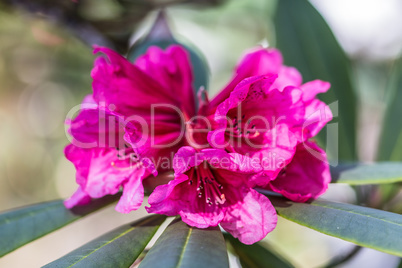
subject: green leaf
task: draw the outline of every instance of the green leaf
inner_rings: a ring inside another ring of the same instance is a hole
[[[219,227],[212,227],[205,229],[199,229],[194,227],[190,227],[179,219],[175,219],[168,227],[147,254],[141,263],[139,268],[152,268],[156,267],[173,268],[185,267],[200,268],[221,268],[229,267],[228,258],[225,241]]]
[[[381,162],[383,163],[368,164],[358,163],[342,164],[335,167],[331,167],[332,182],[341,183],[345,183],[353,185],[376,184],[382,184],[393,183],[402,181],[402,162]]]
[[[154,235],[157,230],[167,217],[159,215],[153,215],[122,226],[86,244],[63,257],[43,267],[52,268],[79,267],[109,267],[113,268],[118,267],[130,267],[141,253]]]
[[[398,62],[394,65],[387,87],[387,109],[385,113],[378,152],[378,159],[384,161],[402,161],[402,122],[401,118],[402,112],[402,58],[400,58]]]
[[[262,267],[269,268],[289,268],[294,267],[293,265],[264,243],[264,247],[262,242],[256,243],[252,245],[246,245],[240,242],[239,240],[228,234],[225,234],[225,239],[230,242],[235,252],[238,256],[241,264],[243,268],[258,268]]]
[[[314,7],[306,0],[279,0],[274,23],[275,22],[277,42],[277,46],[283,53],[285,64],[296,67],[302,74],[305,82],[317,79],[328,81],[331,83],[331,88],[326,94],[320,94],[319,98],[328,104],[338,101],[338,109],[331,105],[331,109],[334,114],[334,118],[338,115],[339,140],[337,135],[333,135],[328,141],[327,147],[331,148],[337,145],[339,150],[339,159],[346,160],[354,160],[356,157],[355,143],[356,135],[355,129],[356,125],[356,98],[350,75],[350,64],[344,52],[339,45],[330,29],[324,20]],[[318,137],[321,142],[326,141],[323,130]],[[330,133],[336,131],[331,128]],[[337,156],[335,151],[333,157]]]
[[[338,203],[321,200],[317,200],[310,203],[296,203],[277,196],[269,196],[279,215],[289,220],[331,236],[343,239],[361,246],[367,247],[398,256],[402,256],[402,215],[375,209],[348,204]]]
[[[131,48],[127,56],[127,57],[132,63],[141,55],[145,53],[150,46],[157,46],[164,49],[172,45],[182,45],[189,53],[194,77],[194,82],[193,82],[195,93],[202,87],[208,90],[209,74],[209,69],[206,61],[201,52],[193,45],[186,40],[182,40],[179,42],[173,35],[170,30],[165,13],[164,12],[160,12],[153,26],[148,34],[143,38],[135,43]]]
[[[17,209],[0,214],[0,257],[34,240],[62,227],[82,217],[108,205],[115,201],[119,198],[119,194],[114,196],[108,196],[93,201],[88,205],[82,206],[78,206],[70,210],[65,208],[62,200],[58,200],[54,201],[37,204]]]

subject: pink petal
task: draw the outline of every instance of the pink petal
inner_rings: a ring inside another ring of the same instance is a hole
[[[132,176],[132,175],[137,169],[139,164],[130,162],[129,160],[119,160],[117,156],[118,151],[114,149],[103,148],[83,149],[70,144],[65,150],[66,158],[74,164],[77,171],[76,176],[77,182],[86,193],[93,198],[99,198],[109,194],[116,194],[119,190],[121,185]]]
[[[148,203],[152,206],[150,207],[146,207],[147,213],[152,213],[163,214],[169,216],[173,216],[179,214],[180,207],[175,204],[181,200],[179,199],[170,198],[170,196],[175,194],[173,192],[176,186],[188,180],[188,176],[181,174],[183,175],[175,176],[174,180],[169,181],[169,183],[163,185],[157,186],[148,199]]]
[[[158,186],[150,196],[148,200],[151,207],[147,208],[147,212],[163,214],[171,216],[179,214],[187,224],[201,228],[218,225],[222,220],[228,206],[238,202],[239,194],[237,195],[238,189],[248,188],[247,179],[253,174],[262,170],[258,162],[251,166],[250,161],[246,156],[232,153],[228,153],[222,150],[214,149],[205,149],[198,152],[190,147],[184,147],[179,150],[175,157],[176,164],[175,169],[175,179],[171,181],[166,185]],[[208,178],[208,172],[212,172],[210,166],[205,165],[206,161],[213,167],[213,177],[215,178],[208,183],[204,182],[205,192],[199,196],[199,182],[201,175],[203,179]],[[212,191],[216,191],[217,195],[210,200],[206,199],[207,193]],[[208,204],[208,202],[213,200],[222,202]],[[192,172],[201,172],[196,175]],[[184,174],[182,173],[189,171],[189,173]]]
[[[67,209],[70,209],[76,206],[83,205],[90,203],[91,199],[91,198],[88,194],[83,191],[81,187],[79,187],[73,195],[69,198],[64,201],[64,204]]]
[[[306,109],[305,120],[303,124],[303,130],[304,136],[303,134],[302,140],[304,141],[308,139],[317,135],[320,131],[327,123],[333,119],[332,113],[329,107],[323,102],[317,99],[314,99],[306,105]]]
[[[272,88],[276,88],[282,91],[285,87],[289,86],[300,87],[300,86],[302,82],[302,77],[298,70],[296,68],[292,67],[282,66],[278,74],[278,78],[277,78],[272,86]]]
[[[263,83],[267,87],[274,82],[276,76],[262,77],[264,76],[256,76],[245,79],[238,84],[235,89],[231,92],[227,99],[222,101],[222,103],[218,104],[215,112],[214,119],[217,124],[217,129],[208,133],[208,141],[213,147],[218,148],[224,148],[225,142],[224,136],[228,122],[227,115],[230,109],[237,107],[238,105],[248,97],[249,91],[253,84],[258,82]]]
[[[269,185],[270,189],[285,196],[290,199],[297,202],[305,202],[311,198],[316,198],[325,192],[331,180],[331,177],[326,155],[322,149],[312,141],[308,141],[303,144],[299,144],[297,147],[296,153],[291,162],[285,169],[283,174],[280,174],[275,180],[270,182]]]
[[[303,91],[303,101],[309,101],[313,100],[316,96],[317,94],[326,92],[328,91],[330,87],[330,83],[324,81],[318,80],[314,80],[301,85],[300,87]]]
[[[232,79],[229,83],[216,97],[211,100],[211,107],[216,107],[223,101],[228,98],[230,94],[237,85],[243,80],[249,77],[255,76],[268,75],[278,74],[282,65],[282,56],[278,50],[274,49],[264,49],[259,47],[251,50],[246,53],[237,65]]]
[[[170,90],[172,95],[180,99],[180,103],[183,107],[183,109],[187,115],[195,115],[195,102],[192,83],[193,79],[191,66],[188,52],[183,48],[174,44],[164,51],[158,47],[150,47],[145,54],[136,60],[135,65],[159,82],[165,88]]]
[[[163,214],[169,216],[173,216],[179,214],[182,218],[183,221],[192,226],[200,228],[205,228],[218,225],[223,218],[224,214],[224,210],[217,209],[216,206],[209,207],[205,202],[196,202],[198,198],[195,191],[189,191],[188,178],[186,175],[182,174],[175,177],[175,179],[171,181],[166,185],[162,185],[155,188],[154,192],[149,197],[148,201],[151,207],[146,207],[148,213],[152,213]]]
[[[191,168],[199,164],[195,162],[195,158],[194,157],[196,153],[196,150],[192,147],[188,146],[184,146],[179,149],[175,155],[173,161],[173,167],[175,171],[175,174],[182,174]],[[202,161],[201,158],[200,161]]]
[[[93,80],[94,98],[98,103],[107,107],[114,107],[115,111],[127,117],[146,112],[144,116],[149,114],[150,105],[160,103],[172,105],[181,109],[183,103],[188,103],[186,108],[194,110],[194,98],[193,91],[191,87],[191,71],[185,51],[180,48],[169,48],[167,52],[159,51],[156,53],[154,48],[149,51],[150,55],[146,54],[140,59],[141,65],[146,71],[142,70],[115,52],[107,48],[97,47],[94,52],[101,52],[107,55],[108,61],[103,58],[99,58],[95,63],[92,73]],[[195,111],[186,111],[191,118]],[[177,92],[178,90],[184,90],[178,96]],[[155,73],[148,69],[157,70]],[[153,57],[157,54],[155,60]]]
[[[277,215],[275,210],[268,198],[251,189],[247,190],[244,189],[241,193],[243,198],[236,204],[230,207],[226,212],[225,217],[221,223],[221,227],[245,244],[252,244],[261,240],[276,227],[277,219]]]
[[[129,179],[123,184],[123,193],[118,203],[115,208],[117,212],[124,213],[129,213],[130,211],[138,209],[141,205],[143,201],[144,195],[144,188],[142,184],[142,180],[148,175],[149,175],[144,168],[140,169],[137,169],[137,171],[133,173]]]
[[[103,108],[82,108],[80,112],[75,119],[71,120],[69,131],[73,138],[72,143],[77,146],[83,148],[106,147],[119,148],[124,147],[125,143],[123,138],[125,122],[124,123],[124,118],[114,113]],[[83,103],[84,107],[87,103]]]

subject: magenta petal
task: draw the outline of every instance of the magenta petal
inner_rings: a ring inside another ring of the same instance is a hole
[[[328,91],[330,87],[330,83],[328,82],[323,81],[319,80],[314,80],[301,85],[300,87],[303,91],[303,101],[309,101],[313,100],[316,96],[317,94],[326,92]]]
[[[151,195],[148,200],[151,207],[147,208],[147,212],[163,214],[171,216],[179,214],[187,224],[201,228],[218,225],[224,217],[226,210],[234,204],[241,202],[242,194],[238,194],[239,189],[248,189],[247,178],[253,174],[262,170],[258,162],[251,165],[251,159],[241,155],[233,153],[228,153],[222,150],[216,149],[204,149],[198,152],[190,147],[182,147],[175,157],[175,179],[169,182],[169,184],[158,186]]]
[[[311,198],[316,198],[325,192],[331,180],[331,177],[326,155],[322,149],[312,141],[310,141],[297,145],[296,153],[291,162],[285,169],[283,173],[278,176],[275,180],[270,182],[269,185],[270,189],[285,196],[290,199],[297,202],[305,202]]]
[[[101,58],[97,58],[92,74],[93,80],[94,98],[96,102],[111,109],[110,105],[119,113],[127,117],[135,115],[140,115],[149,116],[150,104],[167,104],[182,109],[190,118],[195,114],[194,103],[194,95],[192,87],[192,82],[191,69],[188,57],[184,49],[176,46],[173,46],[164,51],[154,47],[139,59],[138,66],[133,64],[123,57],[110,49],[101,47],[97,47],[93,53],[101,52],[107,55],[107,59]]]
[[[132,171],[129,167],[130,163],[123,162],[121,167],[114,166],[113,163],[120,162],[117,157],[117,151],[114,149],[103,149],[101,148],[85,149],[80,148],[73,145],[66,146],[66,157],[75,165],[77,172],[77,183],[81,185],[82,189],[92,197],[97,198],[102,197],[108,194],[116,194],[119,190],[120,186],[130,175]]]
[[[83,103],[82,108],[80,112],[75,119],[71,120],[69,131],[73,138],[72,143],[77,146],[83,148],[106,147],[119,148],[124,147],[125,142],[123,138],[124,128],[124,118],[116,114],[101,107],[93,108],[89,108],[87,103]],[[88,100],[87,97],[84,102]]]
[[[207,228],[211,226],[217,226],[223,220],[224,216],[224,209],[214,210],[211,209],[210,211],[200,213],[198,212],[192,212],[183,210],[178,213],[181,217],[183,222],[187,223],[188,225],[197,227],[198,228]]]
[[[109,194],[113,195],[119,192],[121,186],[129,185],[126,191],[128,193],[123,193],[123,197],[127,194],[133,198],[134,192],[127,191],[134,188],[134,186],[138,188],[140,192],[137,193],[142,200],[143,190],[133,181],[139,181],[140,184],[145,175],[147,176],[151,174],[153,166],[147,167],[140,161],[134,162],[127,159],[120,160],[117,156],[118,151],[114,149],[103,148],[83,149],[70,144],[65,150],[66,157],[75,165],[77,171],[76,176],[77,182],[81,187],[83,191],[93,198],[99,198]],[[135,204],[135,199],[131,201]]]
[[[141,168],[134,172],[129,180],[123,184],[123,193],[118,203],[115,208],[117,212],[124,213],[129,213],[130,211],[138,209],[141,205],[143,201],[144,195],[144,189],[142,183],[142,181],[148,174],[144,168]]]
[[[73,195],[69,198],[64,201],[64,204],[67,209],[70,209],[78,205],[84,205],[90,203],[91,199],[91,198],[88,194],[83,191],[81,187],[79,187]]]
[[[302,77],[298,70],[296,68],[292,67],[282,66],[278,74],[278,78],[277,78],[272,86],[272,88],[276,88],[283,92],[284,87],[291,86],[298,87],[301,85],[302,81]]]
[[[264,49],[260,47],[247,51],[246,53],[237,65],[232,79],[229,83],[216,97],[211,100],[211,107],[216,107],[223,101],[228,98],[230,94],[237,85],[243,80],[249,77],[255,76],[268,75],[278,74],[282,65],[282,61],[283,61],[281,53],[275,49]]]
[[[148,201],[151,207],[145,207],[149,213],[163,214],[169,216],[173,216],[179,214],[182,218],[183,221],[192,226],[200,228],[205,228],[218,225],[223,218],[224,214],[224,210],[218,209],[215,207],[209,207],[205,204],[198,202],[196,192],[189,189],[188,183],[189,179],[185,174],[180,174],[166,185],[158,186],[150,196]]]
[[[275,75],[266,77],[262,76],[256,76],[245,79],[238,84],[233,91],[229,94],[228,98],[222,101],[217,107],[215,112],[214,119],[217,124],[217,129],[212,131],[208,133],[208,141],[212,147],[223,149],[225,145],[225,139],[224,135],[228,124],[228,120],[227,115],[230,109],[237,107],[242,102],[249,96],[249,91],[254,83],[259,83],[260,90],[264,90],[269,89],[270,85],[275,81],[276,77]],[[254,95],[250,94],[250,98]]]
[[[195,112],[194,96],[192,83],[193,79],[191,66],[188,53],[185,49],[176,45],[174,45],[169,47],[164,51],[158,47],[154,46],[150,47],[145,54],[136,60],[135,65],[137,66],[160,83],[165,88],[171,91],[171,94],[177,98],[180,98],[180,105],[182,105],[183,111],[188,115],[193,115]]]
[[[195,158],[196,150],[192,147],[188,146],[184,146],[179,149],[175,155],[173,161],[173,167],[175,171],[175,174],[181,174],[185,172],[192,167],[193,167],[199,164],[195,162]]]
[[[303,124],[303,132],[302,141],[306,140],[318,134],[323,127],[333,118],[332,113],[328,105],[318,99],[314,99],[306,105],[306,109],[305,120]]]
[[[176,176],[174,180],[171,180],[168,184],[157,186],[149,197],[148,202],[152,207],[146,207],[147,213],[152,213],[163,214],[169,216],[173,216],[179,214],[180,208],[175,202],[180,202],[180,197],[179,199],[175,199],[173,191],[174,191],[175,187],[183,182],[188,180],[188,177],[184,174]]]
[[[225,217],[221,223],[221,227],[245,244],[252,244],[261,240],[276,227],[277,221],[277,215],[275,210],[268,198],[260,194],[252,189],[248,190],[244,189],[241,193],[243,198],[237,203],[228,208]]]

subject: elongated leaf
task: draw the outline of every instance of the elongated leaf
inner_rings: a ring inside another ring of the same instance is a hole
[[[339,45],[327,24],[321,16],[307,0],[279,0],[278,7],[275,18],[275,23],[277,39],[277,46],[282,52],[285,60],[285,64],[296,67],[302,74],[305,82],[317,79],[328,81],[331,83],[331,89],[326,93],[318,97],[328,104],[338,101],[338,112],[335,105],[330,106],[335,116],[338,116],[339,140],[337,135],[332,135],[327,146],[333,146],[338,145],[339,151],[339,158],[345,160],[352,160],[356,158],[355,145],[356,133],[355,135],[356,115],[356,99],[350,76],[350,64],[344,52]],[[320,141],[325,141],[324,131],[319,136]]]
[[[202,87],[208,90],[209,73],[209,69],[205,59],[202,54],[195,46],[191,44],[187,41],[183,40],[178,41],[173,35],[170,30],[167,20],[165,12],[160,12],[152,28],[148,34],[142,39],[136,42],[131,48],[127,56],[130,61],[134,62],[136,58],[145,53],[150,46],[157,46],[163,49],[165,49],[171,45],[180,45],[184,47],[189,53],[194,79],[193,85],[196,92]]]
[[[242,243],[237,239],[228,234],[225,234],[225,239],[230,242],[235,252],[238,256],[241,264],[243,268],[258,268],[262,267],[269,268],[289,268],[294,267],[291,263],[286,260],[276,252],[272,250],[266,245],[263,246],[261,242],[250,245],[246,245]]]
[[[317,200],[311,203],[295,203],[287,200],[281,197],[273,196],[269,196],[279,215],[287,219],[320,232],[349,241],[362,246],[371,248],[398,256],[402,256],[402,215],[397,214],[375,209],[348,204],[338,203],[321,200]]]
[[[166,218],[165,216],[157,215],[152,215],[129,224],[124,225],[94,240],[75,250],[63,257],[43,267],[52,268],[81,267],[109,267],[113,268],[122,267],[130,267],[141,253],[154,235],[157,230]]]
[[[114,196],[107,196],[103,198],[95,200],[88,205],[77,207],[71,210],[65,208],[62,200],[47,202],[29,206],[6,212],[0,215],[0,257],[12,251],[25,244],[43,236],[66,225],[115,201],[120,197],[116,195]]]
[[[172,222],[150,250],[141,263],[139,268],[155,268],[153,267],[176,268],[183,267],[202,268],[209,267],[207,268],[229,267],[225,241],[219,227],[212,227],[205,229],[199,229],[194,227],[190,227],[179,219],[177,219]]]
[[[395,65],[391,74],[387,88],[388,97],[387,100],[387,109],[385,114],[378,153],[378,159],[385,161],[391,160],[394,161],[402,161],[402,122],[401,118],[402,112],[402,57]]]
[[[345,183],[353,185],[374,184],[382,184],[393,183],[402,181],[402,162],[381,162],[383,163],[367,164],[358,163],[350,164],[342,164],[335,167],[331,167],[332,182]]]

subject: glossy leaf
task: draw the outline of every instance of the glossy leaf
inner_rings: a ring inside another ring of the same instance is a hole
[[[176,219],[170,224],[144,258],[139,267],[142,268],[152,268],[156,267],[173,268],[185,267],[200,268],[225,268],[229,267],[225,241],[219,227],[212,227],[205,229],[199,229],[194,227],[190,227],[179,219]]]
[[[368,164],[359,163],[349,164],[342,164],[335,167],[331,167],[332,182],[345,183],[353,185],[374,184],[382,184],[393,183],[402,181],[402,162],[380,162],[382,163]]]
[[[45,266],[47,268],[85,267],[130,267],[141,253],[154,235],[157,230],[166,218],[165,216],[157,215],[153,215],[122,226],[88,243],[57,260]]]
[[[352,160],[356,158],[355,142],[356,136],[355,128],[356,126],[356,98],[350,75],[350,64],[344,52],[339,45],[330,29],[324,20],[314,7],[306,0],[280,0],[278,4],[275,20],[277,43],[277,47],[282,51],[286,65],[294,66],[302,73],[304,81],[309,81],[317,79],[328,81],[331,83],[331,88],[327,93],[319,95],[319,98],[328,104],[335,104],[330,106],[334,116],[338,118],[339,140],[337,135],[333,135],[334,129],[330,129],[331,134],[331,138],[328,142],[327,147],[333,147],[338,146],[339,152],[339,159],[346,160]],[[326,140],[324,134],[323,130],[318,137],[321,142]],[[337,158],[336,151],[332,157]]]
[[[269,268],[290,268],[294,266],[273,250],[266,245],[263,246],[263,243],[261,242],[250,245],[246,245],[242,243],[237,239],[228,234],[225,234],[225,240],[229,241],[238,257],[241,264],[243,268],[258,268],[262,267]]]
[[[127,57],[130,61],[134,62],[136,58],[145,53],[150,46],[157,46],[165,50],[168,46],[176,44],[185,47],[189,53],[193,71],[194,77],[194,90],[197,92],[201,86],[206,89],[208,88],[209,74],[209,69],[205,59],[203,57],[201,52],[195,47],[187,42],[183,41],[178,41],[173,35],[169,27],[165,12],[160,12],[153,26],[148,34],[143,38],[135,43],[130,50]]]
[[[70,210],[65,208],[62,200],[59,200],[32,205],[14,210],[8,211],[0,215],[0,257],[34,240],[43,236],[68,224],[84,216],[108,205],[115,201],[119,198],[119,194],[114,196],[108,196],[93,201],[88,205],[76,207]]]
[[[402,256],[402,215],[375,209],[348,204],[338,203],[321,200],[317,200],[310,203],[296,203],[277,196],[269,196],[279,215],[289,220],[331,236],[343,239],[361,246],[372,248],[387,253],[399,256]]]
[[[402,57],[394,66],[387,88],[387,109],[385,113],[378,152],[378,159],[385,161],[391,160],[394,161],[402,161],[402,122],[401,118],[402,112]]]

